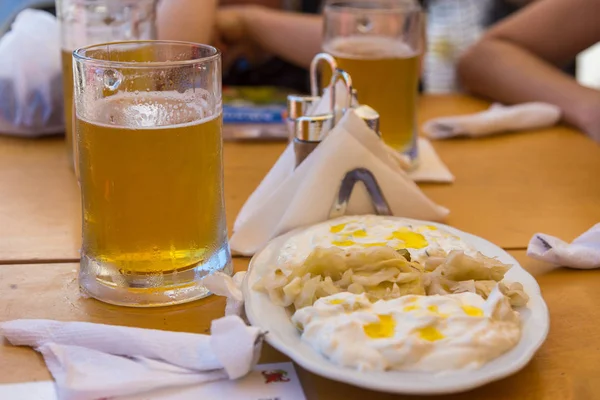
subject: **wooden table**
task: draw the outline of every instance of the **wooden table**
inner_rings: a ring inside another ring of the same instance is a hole
[[[600,370],[600,307],[600,292],[597,284],[600,280],[600,270],[588,271],[575,271],[563,269],[550,269],[548,265],[528,259],[523,251],[510,251],[512,255],[526,268],[537,276],[550,310],[551,327],[548,339],[534,359],[524,370],[508,378],[464,394],[446,397],[442,399],[475,399],[498,400],[512,398],[522,400],[591,400],[600,397],[600,381],[596,379]],[[0,321],[21,318],[45,318],[68,321],[72,320],[201,333],[208,333],[212,319],[222,316],[224,309],[224,299],[214,296],[191,304],[158,309],[137,309],[117,307],[81,297],[79,293],[76,278],[77,263],[58,263],[29,265],[5,265],[0,267],[0,292],[1,296]],[[52,379],[40,355],[28,348],[20,348],[4,345],[0,349],[0,383],[12,383]],[[305,392],[309,399],[333,400],[338,399],[354,400],[371,399],[410,399],[408,397],[379,394],[322,378],[297,367]],[[288,358],[266,345],[260,362],[281,362]],[[235,269],[240,270],[247,268],[248,259],[236,258]]]
[[[532,234],[540,230],[570,240],[600,220],[600,180],[595,176],[600,170],[600,146],[565,126],[535,132],[501,136],[477,140],[454,140],[434,143],[435,148],[457,178],[453,185],[421,185],[426,194],[452,211],[447,223],[488,239],[508,250],[526,268],[536,275],[550,309],[551,331],[547,341],[531,363],[521,373],[465,394],[445,397],[451,399],[566,399],[583,400],[600,398],[600,383],[595,379],[600,373],[600,328],[596,322],[599,317],[600,292],[597,287],[600,271],[576,271],[557,269],[527,258],[524,251]],[[211,320],[223,314],[224,300],[214,297],[183,305],[151,310],[123,308],[80,297],[76,279],[79,242],[80,210],[77,185],[68,167],[62,138],[31,140],[0,138],[0,321],[21,318],[43,318],[85,321],[203,333],[208,331]],[[243,203],[285,147],[282,143],[227,143],[225,147],[225,191],[229,228]],[[0,348],[0,384],[51,379],[40,357],[31,349],[10,347],[4,343]],[[308,399],[405,399],[410,398],[375,393],[324,379],[298,368]],[[486,102],[460,96],[422,98],[420,108],[420,121],[437,116],[474,112],[486,108]],[[285,356],[266,345],[261,362],[286,361]],[[237,271],[247,268],[248,259],[238,258],[233,261]]]
[[[456,177],[455,184],[421,184],[425,194],[451,210],[448,223],[460,229],[477,234],[507,249],[524,249],[533,233],[540,231],[561,236],[569,241],[600,219],[600,181],[596,176],[600,168],[600,147],[581,134],[563,126],[526,134],[505,135],[478,140],[463,139],[435,142],[434,146]],[[78,189],[71,170],[67,166],[65,145],[62,138],[31,140],[0,138],[0,262],[76,261],[79,257],[80,213]],[[284,149],[283,143],[227,143],[225,147],[225,191],[228,222],[230,229],[240,208]],[[426,97],[421,100],[420,121],[437,116],[474,112],[486,108],[486,103],[466,97]]]

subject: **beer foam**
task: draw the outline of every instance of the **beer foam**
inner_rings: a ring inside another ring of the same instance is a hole
[[[130,129],[157,129],[188,126],[205,123],[218,117],[220,113],[216,114],[210,110],[215,110],[216,106],[211,107],[207,99],[208,91],[196,89],[195,91],[189,90],[183,93],[172,91],[157,92],[121,93],[98,100],[93,104],[90,118],[77,117],[88,122],[97,125]]]
[[[394,38],[382,36],[376,36],[354,35],[356,36],[339,37],[331,40],[324,44],[323,48],[325,52],[329,53],[335,57],[351,59],[368,59],[373,60],[377,59],[400,58],[408,58],[417,56],[418,52],[410,48],[408,44],[402,42]]]

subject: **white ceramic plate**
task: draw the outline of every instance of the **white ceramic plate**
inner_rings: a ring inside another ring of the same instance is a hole
[[[262,250],[253,257],[243,286],[246,313],[251,324],[269,332],[265,338],[273,347],[286,354],[302,367],[314,373],[330,379],[370,389],[392,393],[411,394],[444,394],[468,390],[502,378],[517,372],[527,364],[545,340],[549,329],[549,314],[536,280],[518,264],[514,258],[497,246],[483,239],[442,224],[414,220],[414,224],[423,224],[434,225],[458,236],[489,257],[495,257],[504,263],[514,265],[505,276],[506,281],[516,281],[522,283],[526,292],[530,297],[527,307],[518,309],[523,322],[522,338],[516,347],[478,369],[469,371],[453,371],[441,373],[408,372],[400,371],[376,372],[362,372],[338,366],[328,360],[306,343],[301,341],[300,334],[291,322],[289,312],[285,309],[272,303],[266,294],[250,290],[266,269],[276,261],[280,247],[291,237],[302,230],[296,230],[273,240]]]

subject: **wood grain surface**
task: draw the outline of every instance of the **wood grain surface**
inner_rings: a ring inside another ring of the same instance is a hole
[[[582,134],[565,127],[555,127],[550,129],[478,139],[460,139],[435,142],[434,146],[456,177],[454,184],[422,184],[423,191],[437,202],[449,208],[451,213],[447,222],[456,227],[483,237],[505,248],[525,248],[532,234],[539,231],[556,235],[570,240],[600,220],[600,180],[596,176],[600,168],[600,147]],[[61,137],[33,140],[0,137],[0,262],[40,262],[56,260],[77,260],[80,241],[80,210],[78,188],[72,171],[67,165],[64,143]],[[285,147],[284,143],[230,143],[225,144],[225,183],[226,213],[230,229],[242,205],[271,167]],[[420,122],[435,117],[480,111],[489,105],[485,102],[462,96],[429,96],[420,99]]]
[[[537,278],[550,311],[551,328],[548,339],[529,365],[519,373],[467,393],[440,397],[419,397],[415,399],[490,400],[512,399],[525,400],[592,400],[600,398],[600,338],[599,290],[600,270],[586,271],[553,268],[546,264],[527,258],[524,251],[510,251],[512,255]],[[118,307],[81,297],[76,280],[77,263],[66,264],[10,265],[0,266],[0,321],[22,318],[44,318],[65,321],[81,321],[199,333],[210,333],[210,320],[223,316],[225,299],[214,296],[187,304],[157,309],[138,309]],[[51,379],[42,359],[33,349],[14,347],[4,342],[0,346],[0,383],[13,383]],[[319,377],[296,366],[308,399],[331,399],[360,400],[364,399],[407,400],[411,396],[394,396],[365,390]],[[266,345],[260,362],[276,362],[289,360],[286,356]],[[234,261],[236,271],[247,269],[248,259],[237,257]]]
[[[599,271],[579,271],[560,269],[527,258],[524,251],[533,233],[544,232],[570,240],[600,220],[600,146],[571,128],[559,126],[534,132],[525,132],[478,139],[462,139],[434,142],[434,147],[456,177],[454,184],[420,184],[427,196],[452,210],[447,223],[491,241],[506,249],[537,277],[550,310],[551,327],[548,339],[531,363],[520,373],[468,393],[437,398],[450,399],[589,400],[600,399],[600,310]],[[81,297],[76,278],[80,231],[80,210],[78,188],[73,172],[67,165],[65,145],[62,137],[31,140],[0,137],[0,321],[21,318],[45,318],[66,321],[83,321],[208,334],[211,321],[223,315],[224,300],[214,296],[188,304],[157,309],[122,308]],[[285,143],[252,143],[230,142],[225,144],[225,190],[227,219],[230,229],[240,208],[285,148]],[[0,384],[51,379],[41,357],[31,349],[13,347],[4,342],[0,347]],[[406,399],[411,398],[371,392],[322,378],[298,368],[308,399]],[[419,119],[421,123],[433,117],[470,113],[485,109],[489,103],[463,96],[426,96],[420,100]],[[266,345],[261,362],[286,361],[287,357]],[[235,258],[235,270],[247,269],[248,259]]]

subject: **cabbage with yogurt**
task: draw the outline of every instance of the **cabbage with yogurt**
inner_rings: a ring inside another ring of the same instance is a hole
[[[514,347],[521,338],[521,323],[518,313],[513,310],[507,297],[495,287],[486,300],[474,293],[426,296],[410,295],[391,300],[382,300],[372,303],[365,294],[342,293],[318,299],[313,305],[297,310],[291,319],[302,332],[302,340],[336,364],[360,370],[404,370],[429,372],[477,368]]]
[[[319,298],[347,291],[356,294],[365,293],[370,301],[394,299],[408,294],[428,295],[470,292],[487,298],[492,289],[501,281],[510,266],[480,253],[459,238],[435,226],[415,225],[412,221],[375,216],[353,216],[330,221],[310,228],[291,238],[284,244],[277,263],[268,269],[253,288],[268,294],[272,302],[283,307],[294,306],[295,310],[311,305]],[[498,288],[510,298],[512,305],[519,306],[526,304],[528,298],[519,283],[501,284]]]

